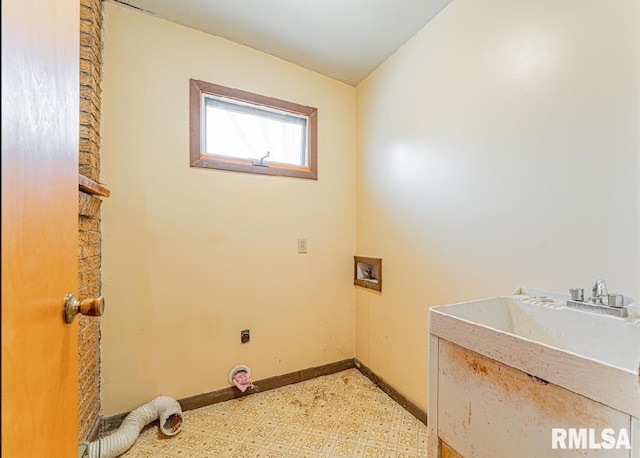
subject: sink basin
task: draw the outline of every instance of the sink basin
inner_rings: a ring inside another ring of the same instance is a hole
[[[596,314],[566,306],[568,295],[547,291],[521,288],[511,295],[430,308],[430,333],[527,373],[538,378],[560,386],[640,419],[640,394],[639,377],[640,355],[640,315],[633,306],[629,306],[629,316],[625,318]]]

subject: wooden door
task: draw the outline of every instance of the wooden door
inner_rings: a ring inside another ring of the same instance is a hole
[[[63,317],[64,296],[69,293],[77,294],[78,256],[78,228],[79,44],[79,0],[2,0],[2,375],[2,456],[10,458],[55,457],[78,457],[78,324],[65,324]]]

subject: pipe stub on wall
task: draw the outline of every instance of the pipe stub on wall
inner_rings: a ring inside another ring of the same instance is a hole
[[[233,379],[236,374],[241,371],[245,371],[246,372],[248,377],[252,376],[251,375],[251,370],[248,366],[244,365],[238,365],[231,370],[229,374],[229,383],[233,385],[234,383]]]

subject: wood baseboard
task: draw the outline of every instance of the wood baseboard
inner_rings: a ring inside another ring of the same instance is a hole
[[[100,429],[101,435],[110,433],[110,432],[114,431],[119,428],[122,423],[124,419],[130,412],[126,412],[107,417],[103,417],[101,427]]]
[[[360,361],[354,358],[354,364],[357,369],[387,394],[395,401],[408,411],[423,424],[427,425],[427,412],[423,410],[399,392]]]
[[[355,367],[355,362],[353,358],[344,360],[316,367],[305,369],[282,375],[271,377],[253,382],[258,388],[258,392],[266,391],[288,385],[350,369]],[[193,410],[210,405],[250,395],[256,392],[248,389],[244,394],[234,387],[230,387],[222,389],[192,396],[178,400],[183,411]],[[108,433],[118,428],[129,412],[118,414],[103,419],[102,424],[102,432]]]
[[[322,376],[331,374],[355,367],[353,359],[347,359],[317,367],[305,369],[287,374],[272,377],[260,380],[254,382],[258,388],[258,392],[266,391]],[[234,387],[230,387],[224,389],[193,396],[179,400],[183,410],[191,410],[217,403],[250,395],[255,392],[249,390],[243,393]]]
[[[269,390],[350,369],[355,367],[364,375],[404,408],[425,425],[427,424],[427,413],[412,402],[356,358],[352,358],[316,367],[305,369],[290,373],[259,380],[254,382],[260,392]],[[177,400],[183,411],[187,411],[226,401],[251,395],[255,392],[250,390],[243,393],[234,387],[230,387],[210,392],[196,395]],[[125,412],[102,419],[101,433],[108,433],[118,428],[129,412]]]
[[[86,438],[85,441],[90,442],[94,441],[94,440],[98,439],[102,422],[102,418],[99,414],[95,420],[93,425]]]

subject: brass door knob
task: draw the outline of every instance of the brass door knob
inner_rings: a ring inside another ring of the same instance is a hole
[[[87,298],[81,302],[72,294],[66,295],[65,302],[64,317],[66,323],[72,323],[77,314],[81,314],[87,316],[102,316],[105,306],[104,299],[102,296],[95,298]]]

